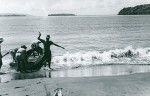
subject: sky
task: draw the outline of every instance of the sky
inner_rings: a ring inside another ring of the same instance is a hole
[[[150,4],[150,0],[0,0],[0,13],[20,13],[33,15],[38,16],[47,16],[48,14],[59,13],[73,13],[79,15],[114,15],[118,13],[123,7],[128,7],[143,4]]]

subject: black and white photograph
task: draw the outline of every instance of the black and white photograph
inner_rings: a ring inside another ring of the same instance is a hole
[[[0,0],[0,96],[150,96],[150,0]]]

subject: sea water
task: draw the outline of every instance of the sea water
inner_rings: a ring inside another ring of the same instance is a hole
[[[141,65],[150,63],[150,31],[150,16],[146,16],[142,15],[143,16],[84,16],[62,17],[38,17],[34,16],[20,17],[0,17],[0,37],[4,37],[4,41],[2,44],[2,54],[4,54],[11,49],[18,48],[22,45],[27,45],[29,50],[32,43],[37,41],[38,33],[39,32],[43,33],[42,34],[41,38],[45,39],[45,35],[50,35],[53,42],[62,46],[66,48],[67,51],[62,49],[55,46],[51,46],[52,54],[53,58],[52,59],[52,68],[62,70],[66,70],[81,67],[81,68],[90,67],[97,65],[102,65],[115,64],[122,64],[126,65],[133,64],[137,65],[137,64]],[[15,71],[9,68],[8,63],[12,61],[10,55],[3,58],[4,64],[1,71],[10,73]],[[123,54],[128,51],[129,50],[135,55],[132,57],[112,58],[111,55],[116,54],[118,55]],[[149,65],[144,65],[147,66]]]

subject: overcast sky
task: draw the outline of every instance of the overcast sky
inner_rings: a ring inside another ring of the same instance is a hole
[[[41,16],[41,15],[45,15],[46,16],[49,12],[49,14],[54,13],[73,13],[81,15],[106,15],[117,14],[119,10],[123,8],[124,7],[133,6],[141,4],[150,4],[150,0],[0,0],[0,13],[22,13],[34,15]]]

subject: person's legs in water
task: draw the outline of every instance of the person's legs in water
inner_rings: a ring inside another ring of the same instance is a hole
[[[47,64],[48,62],[48,66],[51,70],[52,69],[51,66],[51,58],[48,57],[46,60]]]
[[[51,67],[51,62],[52,56],[51,51],[50,51],[47,57],[48,68],[49,67],[52,71],[53,69]]]
[[[0,51],[0,70],[2,66],[2,62],[3,64],[2,59],[1,49]]]
[[[44,53],[44,57],[43,55],[41,62],[46,62],[44,65],[46,68],[47,62],[50,69],[52,69],[51,66],[51,51],[48,55],[48,53]]]
[[[45,55],[44,58],[45,56],[46,63],[48,63],[48,67],[51,69],[52,69],[51,66],[51,51],[50,53]]]
[[[0,70],[2,66],[2,58],[0,58]]]
[[[21,61],[20,56],[16,56],[16,58],[18,66],[17,71],[21,71]]]

